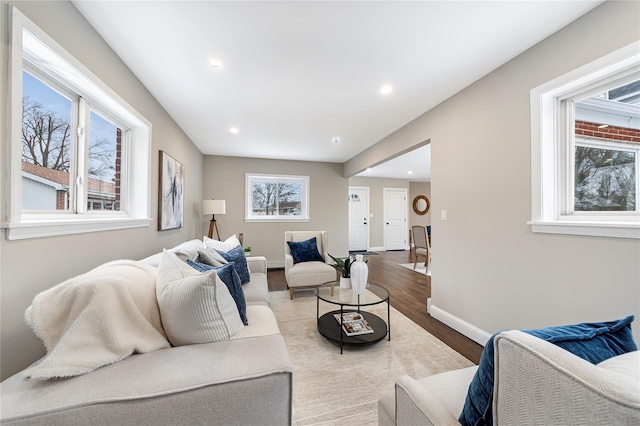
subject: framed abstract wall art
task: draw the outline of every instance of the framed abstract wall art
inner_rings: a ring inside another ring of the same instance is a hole
[[[159,211],[158,226],[159,231],[183,227],[184,216],[184,180],[185,178],[184,165],[179,162],[165,152],[160,150],[159,173],[160,178],[159,187],[159,198],[158,207]]]

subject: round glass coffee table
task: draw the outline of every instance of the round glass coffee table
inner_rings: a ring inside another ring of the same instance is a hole
[[[329,340],[340,343],[340,351],[342,355],[344,345],[369,345],[380,341],[387,337],[390,342],[390,318],[389,293],[387,289],[377,284],[368,283],[364,295],[356,295],[352,289],[341,289],[337,282],[332,281],[321,285],[314,290],[317,300],[317,328],[320,334]],[[362,307],[375,305],[387,302],[387,321],[374,314],[361,310]],[[341,307],[320,316],[320,300]],[[342,324],[340,318],[344,319],[344,328]]]

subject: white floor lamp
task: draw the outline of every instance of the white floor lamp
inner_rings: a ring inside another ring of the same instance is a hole
[[[217,222],[215,218],[215,214],[226,214],[226,200],[217,200],[213,199],[211,200],[203,200],[202,205],[202,214],[205,215],[212,214],[212,218],[210,222],[210,225],[208,233],[208,237],[212,239],[213,232],[214,227],[219,241],[220,237],[218,229]]]

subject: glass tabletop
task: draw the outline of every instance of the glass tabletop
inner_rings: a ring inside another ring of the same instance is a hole
[[[379,304],[389,299],[389,293],[387,289],[379,285],[371,283],[367,283],[367,287],[365,293],[359,296],[355,294],[351,288],[347,289],[340,288],[339,283],[333,281],[321,285],[315,289],[315,295],[320,299],[329,303],[347,306],[363,306]]]

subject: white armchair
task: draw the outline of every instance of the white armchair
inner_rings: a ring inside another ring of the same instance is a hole
[[[614,357],[595,365],[553,344],[526,333],[514,330],[501,333],[494,340],[495,356],[493,407],[493,420],[496,425],[562,424],[567,425],[640,425],[640,352],[636,351]],[[395,384],[395,389],[385,392],[378,401],[379,425],[424,425],[459,424],[457,420],[462,410],[469,385],[477,367],[468,367],[416,380],[408,376],[401,377]]]
[[[285,276],[290,292],[290,299],[293,300],[294,287],[313,287],[336,279],[336,270],[327,263],[331,259],[328,255],[328,231],[285,231]],[[299,242],[308,240],[316,236],[316,242],[318,251],[325,260],[325,262],[318,261],[304,262],[294,264],[294,260],[287,241]]]

